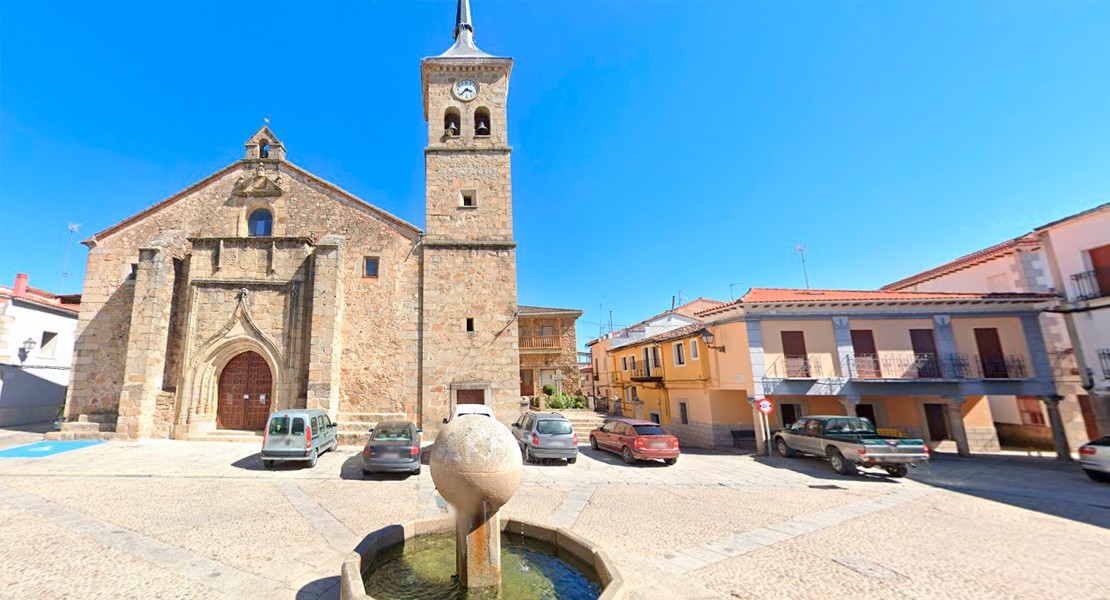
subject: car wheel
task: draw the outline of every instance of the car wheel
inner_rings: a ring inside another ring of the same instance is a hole
[[[1095,481],[1100,482],[1110,483],[1110,475],[1096,471],[1090,470],[1084,470],[1089,478]]]
[[[570,464],[575,464],[577,460],[576,456],[575,458],[571,458],[567,459],[567,463]]]
[[[829,455],[830,464],[835,472],[842,475],[850,475],[856,473],[856,466],[848,462],[839,450],[831,449]]]
[[[413,470],[413,475],[420,475],[421,473],[421,466],[417,466],[416,469]]]
[[[669,459],[664,459],[665,464],[669,465],[673,465],[677,463],[678,458],[671,458]]]
[[[369,478],[372,474],[372,472],[364,468],[362,470],[362,474],[364,478]]]
[[[590,439],[590,445],[591,449],[595,451],[599,449],[599,446],[597,441],[595,437],[591,436]]]
[[[886,467],[885,469],[890,476],[895,478],[899,478],[906,477],[908,473],[908,468],[904,465],[897,465],[899,466]]]
[[[265,469],[270,469],[274,467],[274,462],[276,461],[269,460],[265,460],[265,459],[261,461]]]
[[[318,452],[314,449],[311,453],[308,462],[310,468],[314,468],[316,466],[318,458]]]
[[[786,443],[784,439],[780,437],[776,441],[776,448],[781,457],[788,458],[794,458],[796,454]]]
[[[625,446],[622,452],[622,457],[625,462],[629,464],[635,464],[637,461],[629,447]]]

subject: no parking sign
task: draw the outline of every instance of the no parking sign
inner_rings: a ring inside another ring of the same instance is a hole
[[[770,400],[766,398],[762,398],[757,403],[757,407],[760,412],[765,415],[768,415],[772,413],[774,409],[774,403]]]

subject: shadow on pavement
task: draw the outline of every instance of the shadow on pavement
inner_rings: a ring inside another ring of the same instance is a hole
[[[911,479],[928,485],[1054,516],[1110,529],[1110,484],[1094,482],[1087,478],[1077,463],[1057,460],[1053,457],[1041,457],[1001,455],[976,455],[966,458],[946,453],[935,454],[928,466],[911,473]]]
[[[340,474],[340,478],[346,480],[394,481],[402,481],[419,476],[409,472],[400,472],[392,473],[388,472],[364,474],[362,469],[363,465],[362,460],[362,455],[361,451],[345,459],[341,467]],[[429,454],[426,447],[422,452],[421,457],[422,470],[428,468],[429,462]]]
[[[862,480],[885,483],[897,483],[898,479],[890,477],[885,471],[873,469],[861,469],[854,475],[841,475],[835,472],[824,458],[802,455],[797,455],[793,458],[785,458],[777,455],[769,457],[756,455],[754,458],[755,462],[772,468],[788,470],[815,478],[836,481],[857,481]],[[911,468],[911,477],[914,472]]]
[[[664,462],[657,460],[640,460],[633,464],[625,463],[619,455],[600,449],[594,450],[588,446],[580,447],[579,452],[580,456],[586,456],[596,461],[615,466],[630,468],[667,468],[668,466]],[[679,460],[681,463],[681,454]]]
[[[296,600],[330,600],[340,598],[340,577],[337,575],[312,581],[298,590],[295,596]]]

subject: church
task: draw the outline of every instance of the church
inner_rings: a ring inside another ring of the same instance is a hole
[[[459,0],[453,45],[444,53],[421,61],[424,117],[428,124],[426,156],[426,231],[385,212],[286,160],[286,147],[267,126],[246,140],[245,157],[186,189],[90,237],[89,251],[72,373],[60,439],[91,437],[201,439],[218,433],[260,431],[272,411],[295,408],[324,409],[352,439],[380,418],[412,419],[432,436],[458,403],[488,404],[503,422],[513,422],[520,415],[522,390],[545,370],[577,389],[574,322],[581,310],[517,306],[515,242],[513,238],[511,170],[505,111],[513,59],[489,55],[476,47],[468,0]]]

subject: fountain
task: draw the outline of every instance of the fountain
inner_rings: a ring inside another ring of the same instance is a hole
[[[477,599],[520,599],[611,600],[624,597],[623,583],[603,551],[568,531],[516,519],[502,519],[499,510],[511,499],[521,482],[522,462],[518,444],[504,424],[484,416],[472,415],[457,417],[440,432],[430,453],[431,476],[439,492],[455,510],[452,516],[424,519],[382,529],[367,536],[344,563],[341,574],[341,596],[342,600]]]

